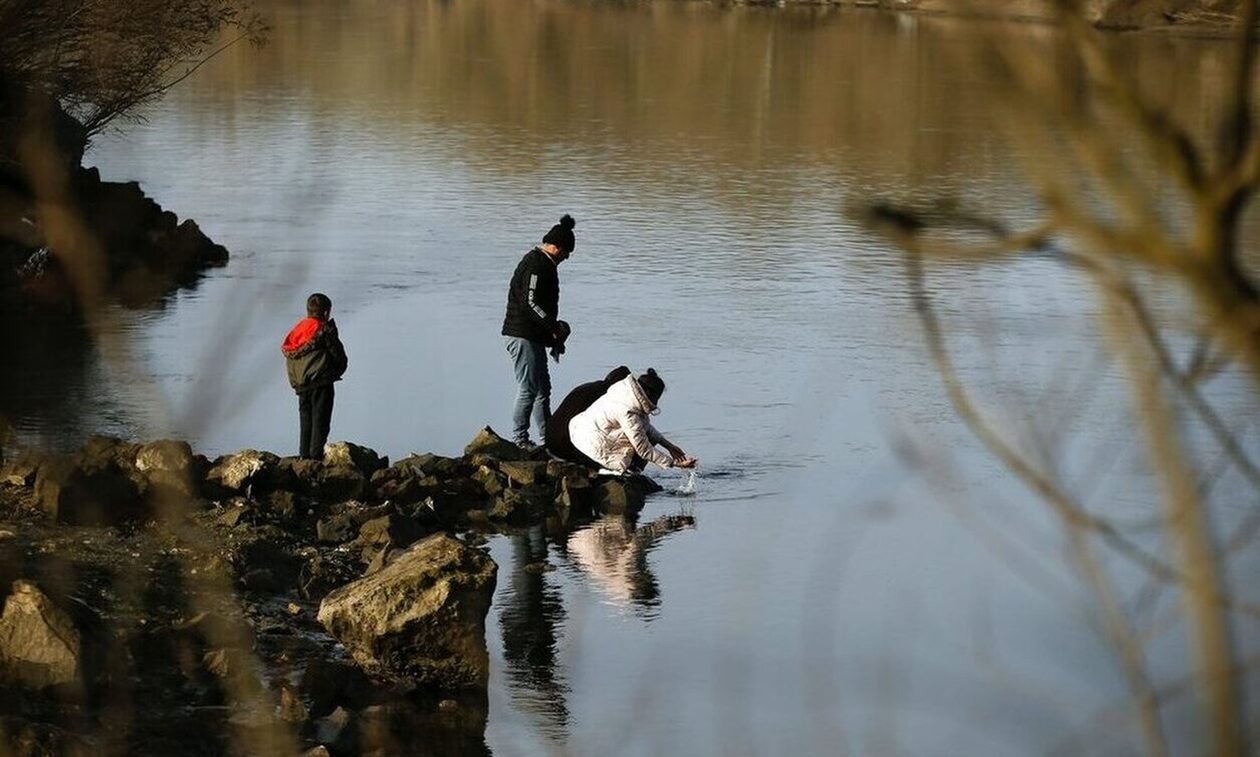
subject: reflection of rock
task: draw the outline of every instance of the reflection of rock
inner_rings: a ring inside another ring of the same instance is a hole
[[[448,536],[438,534],[424,539],[379,571],[332,592],[321,603],[318,618],[333,636],[342,642],[360,664],[370,670],[448,690],[485,688],[488,677],[488,658],[484,634],[484,622],[494,588],[497,566],[487,555]]]
[[[22,580],[14,582],[11,593],[5,601],[3,613],[0,617],[0,678],[32,688],[74,683],[79,676],[80,635],[71,619],[32,583]]]

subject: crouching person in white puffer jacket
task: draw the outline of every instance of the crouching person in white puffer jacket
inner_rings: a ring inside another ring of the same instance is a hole
[[[693,468],[697,461],[664,437],[650,424],[649,415],[655,413],[666,384],[650,367],[646,373],[638,377],[630,376],[616,383],[587,409],[573,418],[569,425],[571,441],[575,448],[609,472],[618,474],[641,471],[649,462],[665,467]],[[667,455],[657,449],[657,444],[669,451]]]

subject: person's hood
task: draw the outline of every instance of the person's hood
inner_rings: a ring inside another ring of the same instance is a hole
[[[652,413],[656,407],[650,400],[633,375],[627,377],[613,385],[608,391],[607,395],[610,401],[618,405],[646,415]]]
[[[299,321],[286,336],[282,345],[282,351],[286,353],[293,353],[311,343],[324,325],[329,323],[309,316]]]
[[[610,371],[604,379],[604,383],[606,387],[610,387],[631,374],[631,370],[626,366],[622,365]]]

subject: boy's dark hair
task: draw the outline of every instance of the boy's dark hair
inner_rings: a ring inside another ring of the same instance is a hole
[[[325,294],[316,292],[312,294],[308,297],[306,305],[308,317],[323,319],[327,317],[331,310],[332,303],[330,298]]]
[[[646,372],[637,378],[638,383],[653,404],[658,404],[665,389],[665,383],[657,374],[653,368],[648,368]]]

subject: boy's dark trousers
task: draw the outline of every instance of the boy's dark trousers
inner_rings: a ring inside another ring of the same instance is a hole
[[[305,391],[298,394],[300,421],[300,432],[299,455],[304,458],[313,459],[323,459],[325,445],[329,435],[335,394],[333,384]]]

